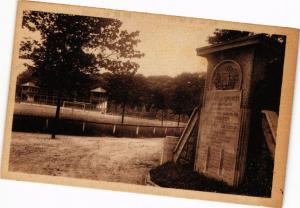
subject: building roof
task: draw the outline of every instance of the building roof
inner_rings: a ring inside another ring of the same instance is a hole
[[[36,86],[33,82],[28,82],[21,85],[22,86],[31,87],[38,88],[40,87]]]
[[[99,87],[94,89],[93,89],[89,92],[95,92],[102,93],[106,93],[106,89],[105,91],[103,88]]]

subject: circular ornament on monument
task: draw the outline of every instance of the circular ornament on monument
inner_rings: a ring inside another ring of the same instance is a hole
[[[212,76],[212,80],[210,88],[212,90],[239,90],[241,86],[241,77],[242,79],[240,65],[236,62],[232,60],[225,60],[216,65],[213,72]]]

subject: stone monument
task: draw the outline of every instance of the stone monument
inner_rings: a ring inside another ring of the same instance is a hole
[[[247,153],[247,144],[249,139],[249,135],[251,112],[251,107],[256,104],[252,102],[252,96],[255,89],[256,83],[264,78],[268,56],[273,52],[266,42],[263,35],[256,35],[220,44],[213,45],[197,49],[197,55],[206,58],[208,62],[207,71],[207,80],[205,86],[203,103],[201,104],[201,108],[194,169],[208,177],[223,181],[232,186],[236,186],[243,180]]]

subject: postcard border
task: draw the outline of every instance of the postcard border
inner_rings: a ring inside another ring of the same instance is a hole
[[[16,20],[16,24],[11,72],[10,79],[9,95],[7,105],[7,110],[4,137],[3,153],[1,173],[1,178],[38,182],[65,185],[105,189],[109,190],[130,192],[187,198],[216,201],[257,205],[272,206],[281,206],[282,204],[287,158],[290,127],[296,70],[297,51],[298,47],[299,33],[297,29],[282,27],[269,26],[217,20],[213,20],[155,14],[97,8],[47,3],[41,2],[19,1]],[[9,154],[10,145],[16,83],[17,74],[16,69],[18,57],[18,43],[21,37],[18,32],[21,28],[22,14],[22,10],[33,9],[37,11],[42,11],[100,17],[117,18],[123,15],[130,17],[137,15],[141,18],[160,18],[169,19],[175,23],[178,21],[185,21],[191,24],[211,24],[217,27],[227,29],[243,30],[282,34],[287,36],[286,45],[280,107],[277,136],[277,147],[275,153],[275,159],[273,181],[272,194],[271,198],[253,197],[229,194],[215,193],[167,188],[161,188],[139,185],[120,183],[71,178],[54,176],[50,176],[12,172],[8,170]]]

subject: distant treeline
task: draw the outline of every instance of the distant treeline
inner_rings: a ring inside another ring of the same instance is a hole
[[[173,119],[171,115],[180,121],[182,116],[189,116],[202,99],[202,95],[205,83],[205,73],[183,73],[174,77],[166,76],[149,76],[147,77],[141,74],[115,74],[108,72],[91,76],[80,88],[63,92],[63,97],[74,97],[75,101],[81,99],[89,100],[90,94],[90,90],[99,87],[101,87],[107,91],[109,110],[114,111],[125,114],[127,112],[135,113],[133,111],[151,112],[155,117],[159,116],[162,120],[166,117],[169,119]],[[30,81],[38,84],[39,82],[32,75],[29,71],[25,71],[18,76],[17,84],[19,87],[17,90],[17,95],[20,91],[20,85],[26,82]],[[39,94],[53,96],[59,94],[56,91],[40,87]]]

